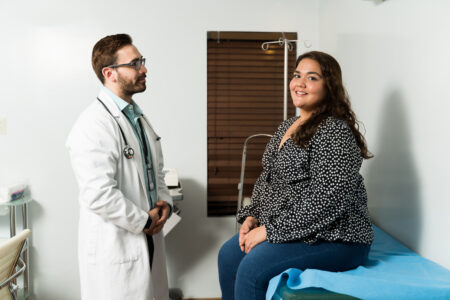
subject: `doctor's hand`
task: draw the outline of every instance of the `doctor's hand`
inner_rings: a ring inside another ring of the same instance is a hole
[[[240,229],[239,234],[239,244],[242,252],[243,251],[245,250],[244,245],[245,238],[248,233],[254,228],[257,226],[258,222],[259,221],[255,218],[250,216],[248,216],[243,223]]]
[[[152,222],[151,223],[150,227],[148,229],[144,229],[144,232],[147,234],[152,235],[152,231],[157,227],[157,221],[159,220],[160,216],[159,217],[160,212],[160,208],[159,207],[155,207],[147,212],[150,217]]]
[[[170,212],[170,208],[166,201],[157,201],[156,204],[155,208],[159,208],[159,218],[156,222],[156,226],[153,230],[151,234],[155,234],[159,233],[162,229],[164,225],[168,218]]]
[[[252,230],[245,236],[244,241],[244,252],[248,254],[255,246],[264,241],[267,239],[266,234],[266,230],[265,225],[256,228]]]

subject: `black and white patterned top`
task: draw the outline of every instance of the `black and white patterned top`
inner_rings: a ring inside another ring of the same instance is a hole
[[[310,141],[306,150],[298,146],[290,137],[283,145],[279,152],[278,150],[281,140],[287,130],[298,117],[293,117],[283,122],[279,127],[267,145],[262,160],[263,170],[254,187],[251,204],[239,210],[237,216],[238,222],[242,223],[247,216],[253,216],[259,220],[260,225],[265,225],[267,234],[267,241],[274,243],[280,243],[292,241],[303,241],[311,244],[320,240],[353,242],[371,244],[373,240],[373,232],[367,206],[367,196],[362,176],[359,173],[362,162],[362,155],[351,130],[345,122],[332,117],[328,118],[322,122]]]

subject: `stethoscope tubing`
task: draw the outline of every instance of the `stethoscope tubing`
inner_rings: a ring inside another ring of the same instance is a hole
[[[124,133],[120,125],[106,105],[97,97],[97,99],[104,107],[113,118],[116,122],[118,126],[125,144],[123,151],[124,156],[128,159],[132,159],[134,156],[134,149],[130,146],[129,145]]]
[[[124,156],[128,159],[132,159],[133,158],[135,153],[133,148],[130,146],[129,145],[124,133],[119,123],[108,108],[104,103],[105,102],[101,101],[97,96],[97,99],[103,106],[107,111],[113,118],[116,122],[118,126],[125,144],[123,151]],[[159,141],[161,139],[158,135],[156,138],[156,141]]]

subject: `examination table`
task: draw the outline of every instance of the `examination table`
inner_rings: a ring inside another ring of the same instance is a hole
[[[450,299],[450,270],[443,267],[413,252],[377,227],[373,225],[375,236],[374,242],[369,253],[368,261],[364,265],[352,270],[344,272],[332,272],[310,269],[303,271],[296,269],[289,269],[271,279],[266,296],[266,300],[323,299],[404,299],[412,300],[435,299]]]

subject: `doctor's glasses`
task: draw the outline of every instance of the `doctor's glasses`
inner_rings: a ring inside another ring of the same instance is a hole
[[[116,64],[107,66],[105,67],[114,68],[125,66],[129,66],[132,67],[136,70],[139,71],[141,67],[145,65],[146,59],[142,57],[142,58],[135,60],[129,63],[123,64]]]

